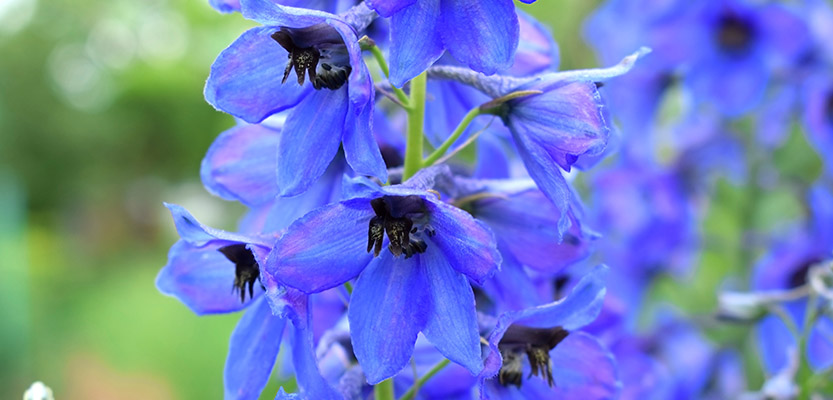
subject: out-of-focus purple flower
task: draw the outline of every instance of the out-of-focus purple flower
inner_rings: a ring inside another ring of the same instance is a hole
[[[491,74],[511,66],[518,43],[519,25],[513,2],[509,0],[370,0],[370,7],[377,11],[382,17],[391,18],[391,47],[390,56],[391,72],[390,79],[393,86],[400,87],[436,62],[446,50],[458,61],[476,71]]]
[[[607,270],[605,266],[598,266],[578,282],[571,293],[560,301],[531,308],[501,314],[488,338],[489,343],[484,370],[480,375],[481,398],[516,398],[615,399],[621,388],[613,357],[594,336],[575,331],[593,321],[600,312],[605,292],[604,280]],[[532,378],[532,375],[540,375],[540,379]]]
[[[829,73],[819,73],[810,77],[804,85],[803,120],[810,142],[814,145],[821,156],[828,175],[833,177],[833,163],[828,156],[833,153],[833,80]]]
[[[359,18],[352,15],[371,11],[359,6],[342,17],[327,13],[278,5],[266,0],[242,0],[242,15],[265,25],[248,30],[218,56],[213,65],[205,89],[206,100],[217,108],[251,123],[256,123],[277,112],[290,108],[279,142],[277,173],[279,193],[285,196],[298,195],[323,174],[342,144],[347,162],[357,173],[386,179],[386,169],[371,129],[374,89],[368,70],[362,59],[356,30],[349,22]],[[298,79],[287,82],[293,68]]]
[[[429,192],[437,174],[448,174],[447,169],[436,167],[422,170],[403,184],[383,187],[361,180],[354,182],[349,199],[317,209],[292,224],[274,246],[266,265],[266,271],[287,285],[309,294],[338,286],[358,276],[350,302],[348,315],[355,353],[370,383],[375,384],[396,374],[410,359],[417,334],[421,332],[449,359],[464,366],[474,375],[482,369],[474,305],[474,296],[468,279],[481,284],[494,273],[501,261],[494,237],[487,227],[463,211],[440,201],[435,193]],[[382,251],[385,243],[389,251]]]

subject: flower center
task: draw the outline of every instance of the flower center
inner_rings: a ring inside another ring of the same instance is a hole
[[[227,258],[235,264],[235,278],[233,284],[233,292],[240,292],[241,303],[245,301],[246,287],[248,285],[249,297],[253,299],[253,287],[255,282],[259,277],[259,267],[251,251],[247,249],[245,244],[234,244],[217,249]]]
[[[719,46],[723,49],[730,52],[740,52],[746,50],[751,43],[754,35],[754,29],[748,22],[733,14],[729,14],[720,18],[718,22],[718,29],[716,35],[716,39]]]
[[[297,31],[283,28],[270,36],[288,52],[288,62],[281,82],[285,83],[294,68],[298,84],[302,86],[308,73],[311,84],[317,90],[324,88],[335,90],[341,88],[347,81],[352,69],[349,63],[349,52],[343,42],[335,43],[331,35],[321,34],[321,31],[326,31],[328,27],[320,27],[318,25]],[[293,37],[293,33],[307,41],[311,40],[317,43],[306,47],[299,46]],[[324,35],[317,39],[316,35]]]
[[[531,375],[539,376],[546,379],[549,386],[553,387],[552,369],[548,352],[554,348],[569,335],[568,331],[559,326],[552,328],[532,328],[519,325],[511,325],[506,331],[498,346],[503,359],[503,364],[498,375],[500,384],[504,386],[514,385],[520,388],[522,381],[523,370],[522,361],[523,356],[525,352],[531,367]]]
[[[369,221],[367,252],[373,250],[375,258],[381,251],[385,235],[386,233],[389,240],[388,250],[397,258],[404,253],[406,259],[418,253],[424,253],[427,249],[427,245],[424,240],[410,235],[419,232],[419,227],[414,227],[414,219],[419,219],[424,212],[423,199],[418,196],[405,196],[401,197],[387,196],[371,200],[371,205],[376,215]],[[432,238],[435,232],[426,227],[422,229]]]

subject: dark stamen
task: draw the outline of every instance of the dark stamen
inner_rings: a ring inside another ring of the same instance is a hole
[[[392,215],[388,204],[384,197],[371,200],[371,205],[376,215],[369,221],[367,252],[374,250],[374,257],[380,254],[385,233],[389,240],[388,250],[397,258],[404,253],[406,259],[416,254],[426,252],[427,244],[419,238],[412,238],[411,234],[417,233],[418,228],[413,226],[413,221],[407,214],[396,218]],[[422,207],[422,199],[415,196],[407,196],[405,197],[396,197],[394,201],[398,202],[399,206],[409,210],[414,207],[418,209]],[[434,234],[432,229],[429,236]],[[409,198],[416,197],[416,199]]]
[[[745,50],[751,42],[754,35],[753,28],[748,22],[733,14],[722,16],[718,22],[718,29],[716,34],[717,44],[725,50],[732,52],[739,52]]]
[[[217,249],[227,258],[235,264],[235,279],[233,285],[233,292],[240,292],[241,303],[245,301],[246,287],[248,285],[249,297],[253,299],[253,289],[255,281],[259,279],[259,267],[251,250],[247,249],[245,244],[234,244]]]
[[[304,84],[306,72],[309,74],[310,81],[315,82],[317,77],[316,70],[320,56],[319,51],[313,47],[300,48],[296,46],[288,32],[281,30],[272,34],[271,37],[287,51],[289,60],[285,70],[283,78],[281,82],[285,83],[293,67],[296,72],[298,84],[300,85]]]
[[[550,387],[554,384],[550,362],[549,352],[568,336],[569,332],[561,327],[547,328],[532,328],[519,325],[511,325],[506,331],[498,345],[504,361],[500,371],[500,383],[505,386],[511,384],[520,387],[521,381],[520,375],[522,370],[520,364],[521,354],[525,353],[530,363],[531,369],[530,377],[533,375],[545,377]]]

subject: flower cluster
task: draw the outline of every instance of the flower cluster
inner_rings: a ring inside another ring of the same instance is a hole
[[[179,205],[168,205],[181,239],[173,245],[156,283],[160,291],[176,297],[199,315],[246,310],[232,335],[224,375],[226,399],[258,399],[277,361],[293,371],[299,393],[277,392],[277,399],[550,398],[591,399],[735,396],[742,392],[731,386],[739,357],[706,341],[700,328],[674,311],[660,310],[649,330],[636,330],[638,314],[659,275],[687,275],[700,247],[697,226],[703,200],[716,191],[709,170],[747,172],[731,164],[736,143],[723,122],[755,108],[770,86],[782,85],[786,68],[807,70],[807,120],[819,148],[828,149],[833,128],[830,87],[816,82],[818,65],[828,61],[804,57],[812,46],[812,33],[795,11],[777,4],[755,5],[739,1],[669,1],[659,5],[637,0],[610,0],[589,19],[586,32],[609,68],[558,71],[559,50],[548,29],[507,0],[211,0],[217,11],[239,14],[259,24],[243,33],[215,58],[205,88],[206,102],[237,119],[237,125],[218,136],[203,160],[200,177],[209,193],[244,204],[248,210],[235,233],[204,226]],[[806,280],[794,285],[784,277],[815,271],[819,293],[830,293],[817,262],[830,255],[833,228],[819,223],[817,233],[796,239],[772,258],[790,267],[762,267],[754,285],[767,290],[816,287]],[[664,96],[677,85],[690,90],[693,103],[675,126],[654,127]],[[682,138],[669,168],[656,133],[665,128]],[[787,352],[766,356],[777,378],[791,382]],[[833,347],[806,340],[799,346],[822,349],[810,359],[817,368],[829,367]],[[830,194],[821,189],[813,192],[818,215],[832,216]],[[737,298],[765,308],[759,297],[730,297],[727,315],[738,317]],[[771,337],[763,319],[765,347],[784,346],[783,336]],[[619,159],[595,166],[619,150]],[[817,331],[827,329],[828,319],[819,319]],[[282,342],[289,356],[278,359]]]

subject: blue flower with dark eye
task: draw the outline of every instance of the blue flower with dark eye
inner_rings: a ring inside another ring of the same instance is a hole
[[[473,374],[479,373],[482,367],[473,292],[468,279],[481,284],[497,270],[500,260],[494,237],[489,229],[465,212],[439,200],[436,192],[430,191],[438,174],[447,174],[447,168],[435,167],[422,170],[403,184],[383,187],[361,180],[353,182],[348,200],[322,207],[309,213],[291,225],[276,243],[265,266],[265,271],[285,284],[307,293],[314,293],[338,286],[358,276],[350,301],[348,316],[355,354],[370,383],[375,384],[394,375],[406,365],[411,356],[417,335],[420,331],[449,359],[464,366]]]
[[[369,5],[383,17],[391,17],[391,47],[390,54],[391,72],[390,79],[393,86],[400,87],[430,66],[447,51],[459,62],[479,72],[490,74],[511,67],[518,44],[519,26],[513,0],[370,0]]]
[[[281,6],[266,0],[243,0],[241,4],[243,16],[265,25],[248,30],[218,56],[213,65],[205,89],[206,100],[217,108],[251,123],[256,123],[277,112],[290,108],[283,128],[278,150],[277,180],[281,195],[287,196],[300,194],[322,175],[342,144],[347,162],[357,173],[386,179],[386,169],[371,130],[374,88],[368,71],[362,59],[356,29],[350,22],[360,26],[368,23],[370,10],[361,5],[342,16],[317,11]],[[294,71],[295,79],[288,79]]]

